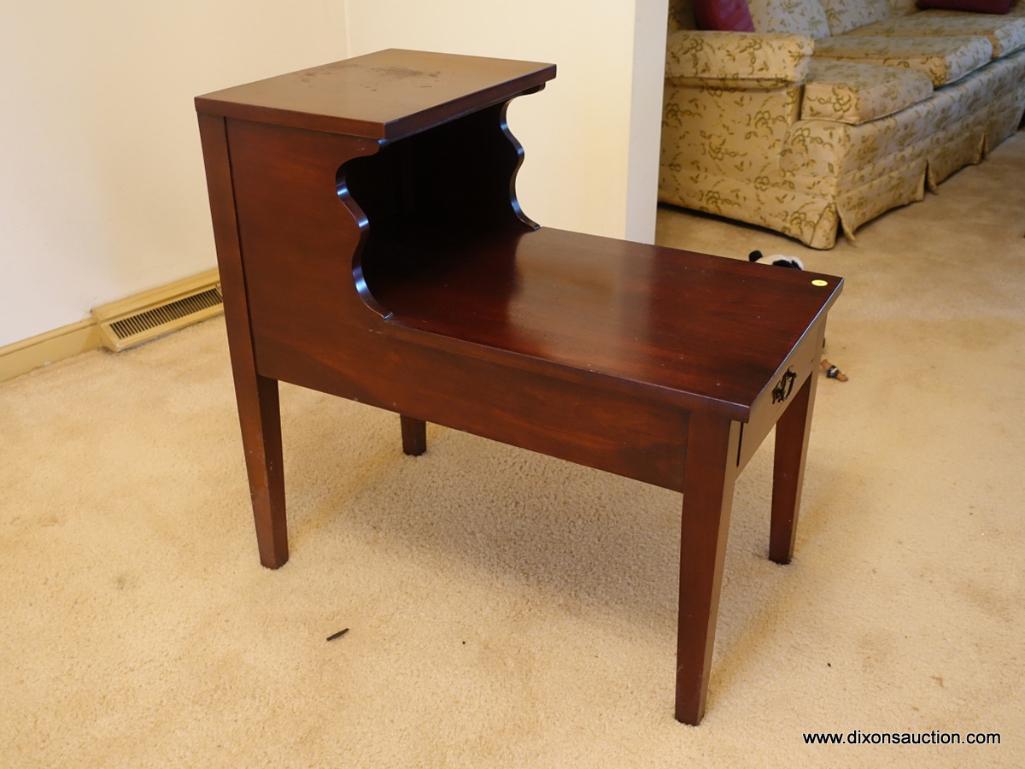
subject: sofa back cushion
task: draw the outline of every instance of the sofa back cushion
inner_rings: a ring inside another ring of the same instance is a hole
[[[831,35],[839,35],[856,28],[887,19],[894,14],[890,4],[890,0],[821,0],[828,23]]]
[[[698,29],[704,30],[727,31],[739,31],[754,32],[753,23],[746,0],[694,0],[694,14]]]
[[[824,9],[818,0],[749,0],[749,8],[756,32],[767,33],[782,33],[806,35],[815,38],[825,38],[831,34]]]

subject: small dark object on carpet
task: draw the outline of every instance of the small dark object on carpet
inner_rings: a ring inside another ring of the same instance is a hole
[[[343,629],[327,637],[326,641],[331,641],[341,637],[345,635],[349,630],[349,628],[343,628]]]
[[[820,363],[820,365],[824,372],[826,377],[831,379],[835,379],[841,382],[848,382],[848,376],[841,371],[836,365],[832,364],[827,360],[823,358]]]

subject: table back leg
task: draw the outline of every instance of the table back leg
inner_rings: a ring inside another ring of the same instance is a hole
[[[685,724],[697,725],[703,716],[714,641],[722,574],[739,448],[739,424],[720,417],[696,414],[690,417],[683,493],[675,717]]]
[[[239,414],[260,558],[262,565],[275,570],[288,561],[288,549],[278,388],[278,381],[254,374],[255,382],[246,388],[240,388],[238,372],[236,375],[236,386]]]
[[[404,454],[412,456],[418,456],[426,452],[426,423],[422,420],[400,415],[402,442]]]
[[[776,424],[769,556],[772,561],[781,564],[789,564],[793,554],[805,463],[809,438],[814,400],[818,376],[815,368]]]

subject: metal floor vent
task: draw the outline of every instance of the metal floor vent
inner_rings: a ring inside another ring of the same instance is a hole
[[[221,312],[223,308],[217,272],[215,270],[192,278],[117,302],[93,309],[93,314],[106,346],[113,351],[121,351],[213,316]]]
[[[208,308],[218,306],[223,302],[219,289],[213,288],[208,290],[114,322],[109,325],[120,341],[139,335],[163,325],[179,320]]]

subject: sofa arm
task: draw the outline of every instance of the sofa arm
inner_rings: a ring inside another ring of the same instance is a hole
[[[667,44],[666,80],[675,85],[704,85],[723,88],[768,88],[802,83],[808,73],[815,44],[810,37],[790,34],[772,34],[681,30],[670,34]]]

